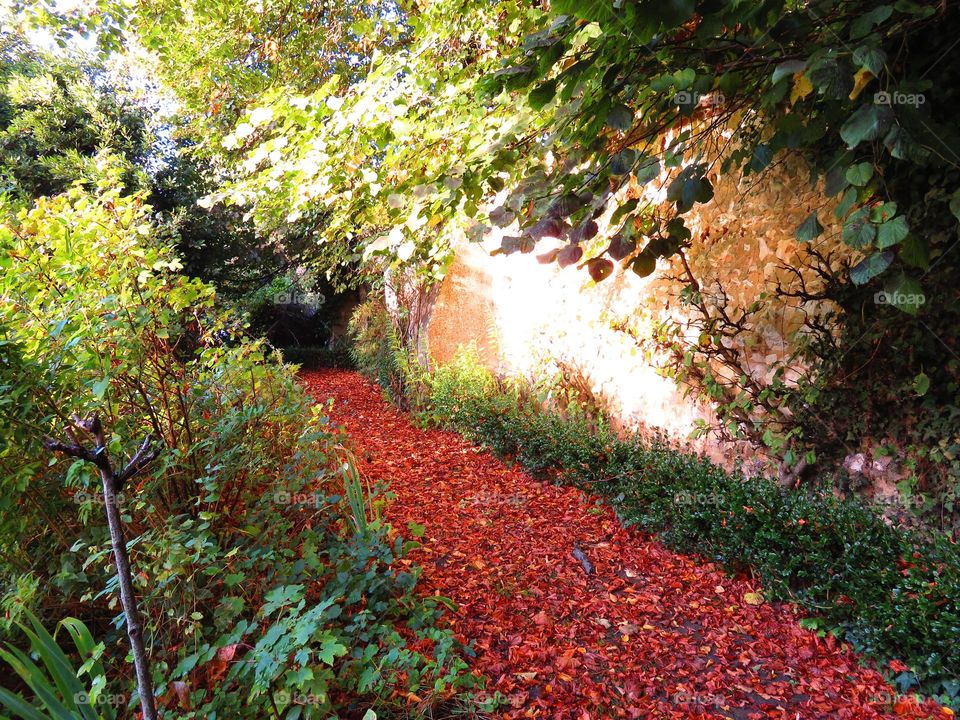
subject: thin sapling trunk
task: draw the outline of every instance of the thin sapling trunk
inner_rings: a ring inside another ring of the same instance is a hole
[[[150,672],[149,661],[145,648],[141,623],[132,580],[132,575],[117,498],[125,482],[139,472],[158,456],[158,452],[151,449],[152,438],[148,434],[139,449],[121,473],[115,473],[108,457],[104,432],[98,417],[87,420],[74,419],[75,425],[94,439],[95,446],[92,451],[80,443],[70,427],[66,430],[73,443],[63,443],[46,437],[44,445],[50,450],[72,457],[78,458],[96,465],[100,473],[103,490],[103,502],[111,539],[112,549],[119,582],[121,603],[125,618],[125,622],[133,656],[139,696],[144,720],[156,720],[157,716]]]

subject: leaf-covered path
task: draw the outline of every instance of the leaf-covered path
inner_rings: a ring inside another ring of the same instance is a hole
[[[343,423],[357,445],[361,471],[372,480],[386,480],[397,497],[388,510],[389,521],[404,531],[409,521],[425,526],[423,545],[412,557],[424,567],[420,590],[453,598],[459,608],[451,620],[462,640],[471,641],[478,655],[473,666],[490,678],[489,691],[499,691],[511,701],[502,717],[569,718],[822,718],[945,717],[932,703],[923,711],[906,698],[896,702],[879,674],[859,665],[853,653],[800,627],[792,606],[758,602],[759,587],[745,579],[732,579],[704,560],[673,553],[645,534],[622,527],[612,511],[577,489],[546,484],[512,468],[453,433],[422,430],[382,399],[380,390],[353,371],[327,370],[304,373],[304,382],[318,399],[335,398],[334,420]],[[588,575],[574,549],[578,548],[595,569]]]

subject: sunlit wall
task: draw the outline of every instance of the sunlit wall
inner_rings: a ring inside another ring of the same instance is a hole
[[[619,266],[612,277],[596,285],[584,270],[540,264],[535,256],[558,241],[544,240],[533,254],[492,255],[504,234],[516,234],[516,228],[492,229],[479,244],[462,239],[430,317],[428,340],[430,353],[437,362],[448,362],[462,345],[475,344],[487,366],[501,373],[534,377],[555,372],[560,364],[578,374],[621,426],[660,430],[685,443],[699,419],[713,421],[711,408],[686,396],[656,369],[661,363],[648,342],[654,322],[665,317],[682,317],[685,311],[678,299],[677,267],[661,259],[653,275],[643,278]],[[722,286],[734,306],[746,306],[777,285],[792,282],[780,265],[795,265],[806,249],[794,239],[795,229],[813,210],[818,210],[822,221],[833,220],[829,202],[811,186],[805,168],[789,163],[760,178],[738,182],[714,176],[715,198],[688,221],[695,238],[688,259],[705,293]],[[778,301],[766,306],[742,341],[747,371],[762,377],[769,373],[772,364],[788,356],[806,309],[801,303]],[[737,453],[753,456],[749,449],[703,440],[693,443],[719,461],[731,462]],[[818,241],[819,249],[845,254],[833,224]],[[604,247],[602,223],[598,247]]]

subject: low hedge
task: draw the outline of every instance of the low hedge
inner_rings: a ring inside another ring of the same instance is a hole
[[[624,521],[656,534],[673,549],[703,554],[734,571],[750,570],[761,580],[769,597],[796,602],[815,614],[803,624],[836,634],[864,654],[879,661],[899,660],[910,667],[892,678],[900,691],[917,690],[955,707],[960,706],[960,550],[945,538],[927,539],[907,530],[888,526],[873,508],[820,491],[786,491],[767,479],[728,472],[702,457],[674,448],[662,438],[619,437],[573,402],[559,402],[556,388],[545,388],[538,394],[519,384],[499,382],[467,354],[421,379],[426,384],[428,400],[419,413],[425,422],[455,430],[534,473],[588,486],[608,499]]]

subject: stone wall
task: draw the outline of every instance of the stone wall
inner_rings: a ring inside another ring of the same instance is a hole
[[[686,441],[698,419],[714,421],[714,412],[703,404],[684,397],[671,380],[660,375],[656,368],[663,360],[633,338],[647,338],[657,320],[683,317],[678,299],[677,261],[660,260],[654,274],[642,279],[628,269],[618,268],[612,277],[596,285],[583,270],[539,264],[534,254],[491,255],[504,234],[516,234],[516,228],[492,229],[479,244],[459,239],[455,258],[430,314],[427,337],[430,354],[436,363],[449,361],[463,345],[475,344],[485,364],[498,373],[537,377],[563,369],[577,374],[620,426],[663,431],[673,438]],[[834,263],[848,257],[832,215],[832,205],[810,184],[808,171],[798,162],[788,161],[757,177],[743,179],[712,176],[716,196],[712,202],[698,207],[687,223],[695,239],[688,256],[691,268],[707,295],[721,284],[732,306],[746,306],[781,284],[796,282],[780,266],[797,264],[807,250],[793,238],[798,225],[815,209],[827,230],[815,243],[821,251],[834,252]],[[750,371],[762,377],[773,363],[787,357],[808,308],[801,303],[775,301],[761,311],[743,344]],[[754,455],[748,447],[733,448],[708,439],[693,443],[720,463],[729,464],[736,455]],[[656,190],[627,189],[624,199],[644,193],[655,202],[661,201],[665,177]],[[603,223],[593,254],[605,247]],[[804,279],[815,287],[817,278],[808,272]],[[536,252],[550,249],[545,240]],[[621,330],[626,325],[634,337]]]

